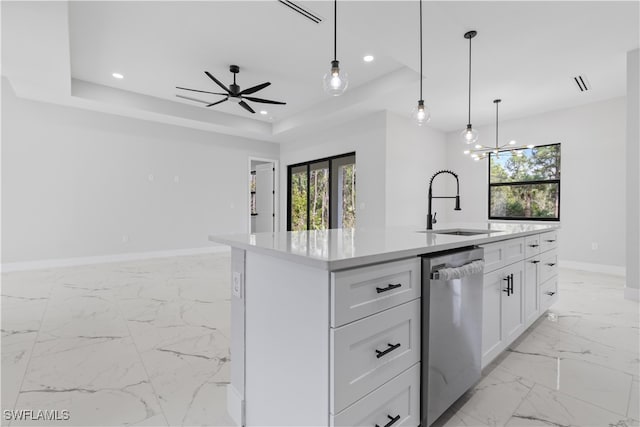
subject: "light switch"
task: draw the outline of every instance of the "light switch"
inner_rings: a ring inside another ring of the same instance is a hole
[[[233,272],[232,279],[232,292],[233,296],[238,298],[242,298],[242,274],[239,272]]]

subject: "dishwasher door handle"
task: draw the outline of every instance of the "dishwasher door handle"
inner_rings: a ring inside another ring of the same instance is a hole
[[[450,280],[464,278],[476,274],[482,274],[484,269],[484,259],[477,259],[466,263],[458,267],[449,267],[438,270],[431,273],[430,279],[435,280]]]

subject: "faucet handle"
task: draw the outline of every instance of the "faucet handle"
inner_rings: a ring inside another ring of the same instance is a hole
[[[432,219],[432,223],[434,224],[437,223],[437,219],[436,218],[437,212],[434,212]]]

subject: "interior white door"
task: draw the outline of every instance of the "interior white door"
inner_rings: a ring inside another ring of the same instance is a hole
[[[255,228],[253,232],[274,232],[274,205],[275,201],[274,186],[274,163],[261,164],[256,166],[256,188],[255,201],[256,205]]]

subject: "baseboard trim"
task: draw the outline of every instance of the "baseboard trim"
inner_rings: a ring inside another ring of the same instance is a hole
[[[2,264],[0,270],[3,273],[20,271],[33,270],[94,264],[132,261],[137,260],[182,256],[216,253],[229,252],[230,247],[222,245],[218,245],[208,247],[146,252],[117,254],[110,255],[60,259],[55,259],[8,263]]]
[[[624,298],[629,300],[640,301],[640,290],[637,288],[624,287]]]
[[[572,261],[567,261],[559,260],[559,266],[563,268],[573,269],[578,270],[590,272],[606,274],[618,276],[626,276],[626,267],[601,264],[589,263],[578,262]]]

